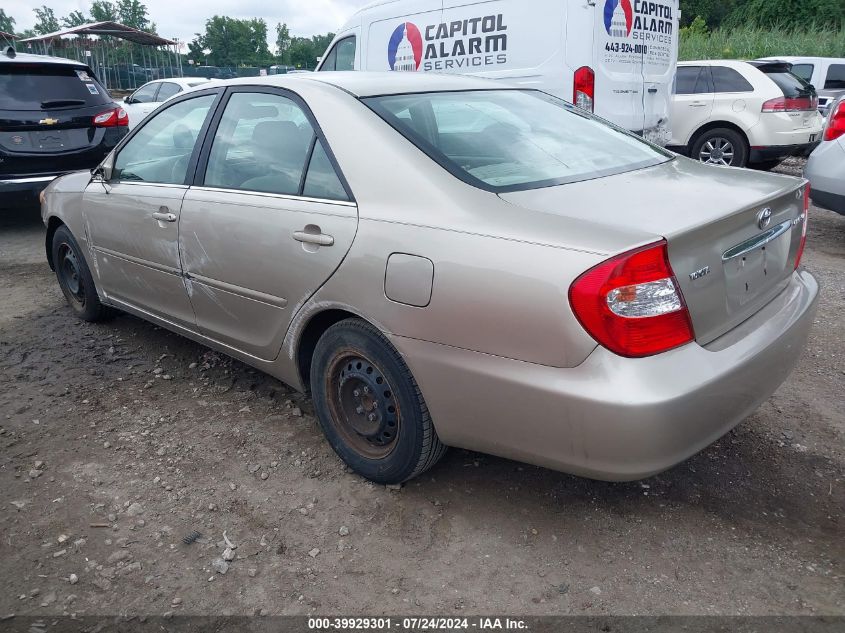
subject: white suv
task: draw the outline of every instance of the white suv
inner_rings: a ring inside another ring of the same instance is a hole
[[[823,116],[827,116],[829,108],[841,96],[845,93],[845,58],[803,57],[786,56],[774,58],[762,58],[767,61],[782,61],[792,64],[791,72],[814,86],[818,92],[818,109]]]
[[[817,110],[817,97],[812,86],[792,73],[788,63],[763,61],[707,60],[684,62],[678,64],[671,114],[672,139],[668,145],[675,150],[709,164],[740,167],[749,166],[766,169],[773,167],[787,156],[808,154],[818,143],[824,120]]]

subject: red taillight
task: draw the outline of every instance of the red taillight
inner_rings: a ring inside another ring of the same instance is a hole
[[[615,353],[627,357],[645,357],[669,350],[692,341],[694,335],[689,313],[669,262],[666,240],[661,241],[614,257],[590,269],[575,280],[569,290],[570,303],[577,318],[586,331],[603,346]]]
[[[796,270],[800,264],[806,242],[808,219],[808,215],[810,204],[810,184],[806,183],[804,191],[803,207],[802,226],[802,233],[796,257],[795,266]]]
[[[585,66],[577,69],[574,74],[573,100],[573,104],[580,108],[590,112],[594,112],[595,80],[595,76],[593,70],[589,67]]]
[[[829,114],[823,137],[825,141],[829,141],[834,140],[845,134],[845,101],[840,101],[835,111]]]
[[[817,109],[818,101],[816,97],[801,97],[795,98],[779,97],[764,102],[762,106],[762,112],[766,113],[777,112],[812,111]]]
[[[125,110],[121,107],[118,107],[111,110],[109,110],[93,117],[92,123],[96,127],[109,127],[128,126],[128,116]]]

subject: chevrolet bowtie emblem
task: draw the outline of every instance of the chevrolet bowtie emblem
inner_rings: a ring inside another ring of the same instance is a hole
[[[59,122],[58,121],[57,119],[49,118],[49,117],[39,121],[39,124],[48,125],[53,125]]]

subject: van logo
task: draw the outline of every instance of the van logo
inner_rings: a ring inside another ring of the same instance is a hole
[[[604,8],[604,22],[607,33],[613,37],[626,37],[630,35],[633,24],[633,12],[631,0],[606,0]]]
[[[417,26],[410,22],[405,22],[397,27],[391,36],[388,46],[388,60],[391,70],[398,71],[415,71],[419,68],[423,54],[423,42],[421,34]]]
[[[771,208],[766,207],[757,213],[757,225],[760,230],[764,229],[770,224],[772,216],[772,212]]]

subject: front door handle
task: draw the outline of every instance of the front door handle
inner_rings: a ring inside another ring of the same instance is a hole
[[[693,102],[688,105],[691,107],[704,107],[708,104],[704,102]]]
[[[154,212],[152,215],[153,219],[164,222],[176,222],[177,218],[176,214],[169,212]]]
[[[332,236],[315,232],[295,231],[292,236],[295,240],[300,242],[322,246],[332,246],[334,243],[334,239]]]

